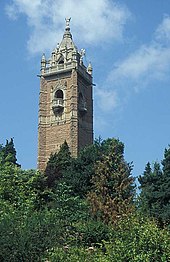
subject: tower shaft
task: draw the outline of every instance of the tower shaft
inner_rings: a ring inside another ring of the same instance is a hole
[[[59,152],[60,146],[66,141],[68,143],[72,156],[76,157],[81,148],[93,143],[93,111],[92,88],[92,70],[91,65],[87,68],[83,65],[82,52],[78,52],[77,48],[73,42],[69,24],[70,20],[66,19],[66,26],[62,41],[53,51],[49,60],[46,60],[45,55],[42,56],[41,65],[40,95],[39,98],[39,115],[38,138],[38,167],[40,170],[44,170],[51,153]]]

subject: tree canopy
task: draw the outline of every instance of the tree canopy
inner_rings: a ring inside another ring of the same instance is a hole
[[[164,155],[164,159],[162,160],[162,164],[163,168],[161,168],[161,165],[157,162],[154,163],[153,167],[152,169],[150,163],[147,163],[145,170],[142,176],[139,177],[140,186],[141,192],[139,200],[140,208],[141,206],[142,211],[149,215],[154,217],[158,220],[161,225],[164,224],[170,224],[170,148],[166,149],[165,150]]]
[[[134,179],[131,173],[132,165],[126,162],[124,158],[124,147],[123,143],[115,139],[105,141],[104,145],[105,151],[104,150],[100,160],[96,162],[95,167],[95,174],[92,178],[92,188],[88,195],[88,199],[92,208],[92,211],[95,216],[100,218],[107,223],[115,223],[119,219],[132,212],[133,201],[134,197]]]
[[[5,146],[0,145],[0,158],[1,164],[10,163],[14,164],[18,166],[21,166],[17,163],[16,152],[14,144],[13,138],[11,138],[10,143],[7,139],[6,142]]]
[[[101,261],[105,262],[116,261],[146,262],[151,261],[165,262],[170,260],[170,233],[168,228],[169,218],[169,166],[170,152],[169,148],[165,150],[165,155],[161,165],[157,162],[152,166],[148,163],[143,174],[139,179],[141,186],[140,205],[136,204],[134,178],[132,174],[132,163],[127,163],[124,157],[124,144],[117,139],[111,138],[104,140],[97,140],[91,145],[83,149],[77,158],[72,158],[66,141],[61,147],[60,151],[51,155],[44,173],[36,170],[24,170],[17,164],[16,152],[13,139],[0,147],[0,261],[4,262],[33,261],[64,261]]]

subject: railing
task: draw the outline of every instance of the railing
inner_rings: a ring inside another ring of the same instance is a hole
[[[63,110],[64,106],[64,102],[62,98],[55,98],[52,102],[52,108],[54,113],[57,114]]]
[[[70,64],[59,64],[52,66],[47,67],[44,69],[44,73],[52,73],[57,71],[61,71],[67,69],[71,69],[72,67],[72,63],[68,63]]]
[[[61,64],[57,64],[53,66],[51,66],[47,64],[47,67],[42,70],[43,74],[49,74],[54,72],[58,72],[69,69],[75,68],[75,64],[71,62],[67,63]],[[83,65],[78,65],[78,67],[76,66],[80,73],[91,83],[92,79],[91,75],[88,74],[86,70],[86,67]]]
[[[61,98],[56,98],[52,101],[53,105],[54,106],[58,106],[61,107],[59,106],[63,107],[64,103],[63,99]]]

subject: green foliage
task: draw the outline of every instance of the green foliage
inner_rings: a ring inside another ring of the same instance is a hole
[[[7,139],[6,141],[6,145],[3,147],[1,144],[0,149],[0,163],[1,165],[6,163],[10,163],[14,164],[18,166],[21,166],[17,163],[16,152],[14,145],[14,142],[12,138],[11,137],[10,143]]]
[[[96,249],[90,249],[82,247],[75,247],[63,246],[65,247],[60,247],[55,249],[50,252],[47,258],[50,262],[80,262],[78,261],[83,262],[111,262],[105,257],[104,257],[102,252]]]
[[[165,149],[164,156],[164,158],[162,162],[163,167],[163,171],[165,175],[170,176],[170,145],[168,149]]]
[[[25,261],[42,261],[42,257],[46,254],[48,250],[58,246],[58,247],[66,245],[68,243],[77,243],[76,239],[77,235],[77,230],[74,225],[75,222],[83,220],[86,216],[87,206],[84,202],[77,197],[73,196],[70,189],[67,185],[59,183],[56,190],[56,195],[52,194],[52,199],[46,208],[36,209],[32,207],[32,202],[35,203],[35,194],[33,194],[33,190],[28,189],[29,194],[29,202],[18,199],[18,204],[18,205],[11,205],[8,201],[0,200],[0,244],[1,248],[0,257],[0,261]],[[35,192],[39,187],[33,178],[32,184]],[[22,201],[24,205],[19,205]],[[34,201],[30,200],[32,196]]]
[[[87,211],[87,207],[86,203],[77,196],[74,195],[70,186],[63,182],[64,183],[60,183],[57,185],[55,193],[53,197],[53,200],[50,206],[52,208],[57,212],[58,220],[62,221],[62,223],[69,226],[73,224],[73,222],[74,222],[83,218]]]
[[[55,213],[47,210],[31,213],[27,213],[27,215],[21,211],[12,209],[7,211],[0,216],[0,261],[4,262],[7,261],[15,262],[22,261],[42,261],[42,256],[46,253],[48,249],[52,248],[53,246],[57,244],[59,238],[62,234],[62,228],[56,218]]]
[[[134,180],[131,175],[132,165],[127,163],[124,158],[124,145],[117,139],[108,139],[103,141],[99,140],[82,151],[76,160],[71,157],[67,143],[62,146],[59,152],[51,156],[44,174],[34,170],[23,170],[18,166],[13,141],[7,143],[5,147],[0,146],[0,261],[4,262],[9,261],[56,261],[62,262],[83,261],[100,262],[121,261],[138,261],[160,261],[164,262],[170,260],[170,232],[166,229],[161,229],[149,218],[131,214],[133,209],[134,185]],[[168,196],[169,181],[170,153],[167,148],[163,162],[163,172],[157,162],[152,169],[148,162],[144,174],[140,179],[142,186],[141,198],[145,210],[150,210],[150,214],[156,216],[159,212],[163,221],[168,221],[169,194]],[[89,212],[91,207],[93,214]]]
[[[93,145],[88,146],[81,151],[79,155],[76,159],[72,159],[71,164],[72,165],[67,165],[67,167],[63,173],[63,181],[65,182],[72,187],[74,194],[79,196],[84,199],[91,188],[92,184],[91,179],[94,175],[94,169],[96,161],[99,159],[99,147],[96,141]]]
[[[103,241],[109,241],[110,235],[112,231],[111,227],[110,227],[103,222],[99,220],[100,221],[97,221],[89,217],[87,220],[82,220],[80,224],[79,222],[76,226],[77,237],[76,241],[77,245],[82,245],[86,247],[93,246],[99,246],[102,242]]]
[[[88,249],[87,247],[75,246],[65,245],[67,246],[58,247],[48,252],[47,259],[52,262],[53,261],[92,261],[99,262],[97,261],[106,262],[114,261],[125,262],[150,262],[154,261],[161,262],[166,262],[170,260],[170,235],[169,231],[160,229],[155,223],[155,222],[137,215],[133,215],[129,217],[118,222],[113,228],[110,232],[108,241],[102,241],[102,243],[97,246],[90,245]]]
[[[122,262],[126,261],[147,262],[155,261],[159,262],[166,262],[170,260],[170,233],[167,229],[161,230],[155,223],[155,222],[137,215],[128,218],[119,222],[114,229],[114,231],[112,239],[112,243],[105,243],[106,252],[107,256],[110,260],[107,261],[118,261]]]
[[[101,160],[98,161],[95,166],[95,175],[92,179],[93,186],[91,191],[88,195],[88,199],[92,209],[92,212],[96,218],[99,218],[103,220],[107,223],[114,223],[123,216],[127,215],[128,213],[132,211],[133,204],[134,190],[134,179],[131,174],[131,165],[126,163],[123,156],[124,150],[124,145],[118,140],[114,139],[110,139],[105,142],[106,154],[103,154]]]
[[[70,166],[71,162],[71,156],[67,142],[65,141],[61,147],[58,153],[51,154],[45,170],[45,175],[47,178],[47,186],[50,188],[55,188],[56,183],[61,179],[63,175],[63,171]]]
[[[170,148],[165,150],[164,158],[162,162],[163,170],[161,170],[160,164],[156,162],[154,163],[153,170],[151,168],[149,163],[148,163],[142,176],[139,177],[141,192],[139,200],[139,204],[142,211],[144,213],[154,217],[158,220],[159,224],[163,226],[163,224],[170,224]]]
[[[69,148],[66,142],[62,145],[59,152],[51,155],[46,167],[45,174],[47,177],[47,185],[51,188],[55,188],[56,184],[60,181],[64,182],[68,185],[72,187],[74,194],[79,196],[84,199],[92,186],[91,179],[94,176],[95,172],[94,170],[96,161],[101,158],[102,151],[107,147],[104,142],[99,141],[101,140],[96,140],[93,145],[89,145],[80,152],[77,158],[72,158],[70,155]]]
[[[48,199],[50,195],[50,191],[46,189],[45,188],[45,179],[44,175],[37,171],[33,170],[31,170],[25,171],[15,165],[11,164],[4,164],[2,168],[1,166],[0,173],[0,200],[6,202],[10,204],[17,208],[33,209],[39,209]]]

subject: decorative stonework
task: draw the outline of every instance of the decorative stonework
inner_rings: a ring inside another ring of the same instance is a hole
[[[47,162],[51,153],[53,153],[59,150],[61,144],[66,140],[70,148],[71,154],[76,157],[80,149],[93,142],[93,112],[92,89],[92,67],[90,63],[87,69],[83,62],[83,57],[85,54],[85,50],[83,49],[79,52],[72,39],[72,36],[70,32],[70,19],[66,19],[66,25],[64,34],[61,43],[52,51],[51,56],[47,61],[44,53],[41,60],[41,75],[40,92],[39,105],[38,150],[38,167],[40,170],[44,170]]]

